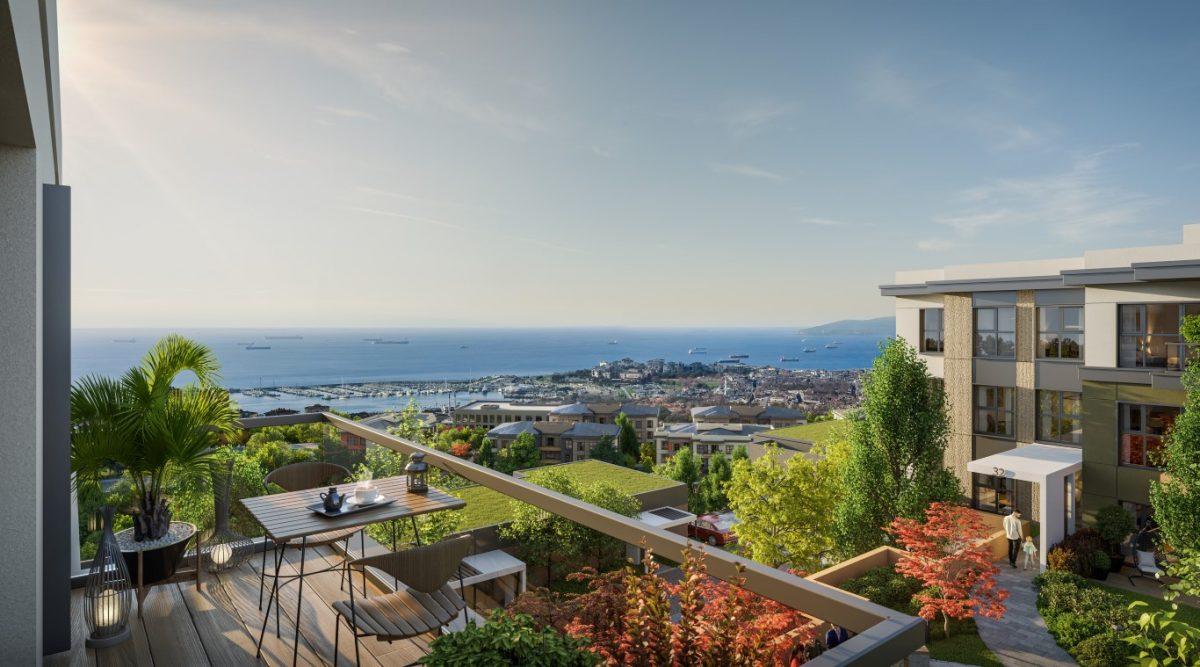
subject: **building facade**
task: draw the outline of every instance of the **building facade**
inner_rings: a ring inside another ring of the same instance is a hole
[[[487,436],[498,450],[508,446],[523,433],[529,433],[534,437],[544,462],[562,463],[590,459],[591,450],[605,437],[611,438],[615,447],[619,427],[610,423],[603,424],[592,422],[561,421],[519,421],[503,424],[488,431]]]
[[[719,423],[767,425],[773,429],[805,423],[805,415],[802,411],[784,407],[734,404],[734,405],[700,406],[691,409],[690,413],[693,423]]]
[[[622,413],[629,417],[641,442],[651,442],[660,420],[661,408],[633,403],[607,402],[581,402],[559,405],[528,405],[508,402],[490,401],[476,401],[453,410],[452,418],[453,424],[474,427],[492,427],[513,422],[552,422],[614,424],[618,415]]]
[[[663,424],[656,432],[654,437],[657,464],[670,460],[679,451],[689,448],[700,462],[702,470],[707,471],[707,464],[710,457],[719,453],[729,457],[740,444],[749,448],[755,435],[771,430],[770,426],[758,424],[736,423],[719,423],[692,422]]]
[[[1184,317],[1200,313],[1200,225],[1187,225],[1180,244],[1086,252],[1082,257],[994,264],[948,266],[938,270],[897,272],[895,284],[882,286],[882,294],[896,298],[896,334],[915,346],[934,376],[943,378],[952,424],[946,463],[960,478],[975,508],[1000,512],[1014,506],[1045,525],[1062,522],[1067,533],[1078,523],[1091,523],[1098,508],[1114,504],[1124,507],[1143,525],[1150,515],[1149,485],[1160,476],[1159,455],[1164,436],[1185,402],[1180,377],[1188,354],[1178,330]],[[1056,479],[1061,472],[1065,485],[1060,495]]]

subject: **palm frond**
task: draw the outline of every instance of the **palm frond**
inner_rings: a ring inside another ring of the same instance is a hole
[[[211,349],[201,343],[176,334],[171,334],[159,340],[143,359],[142,367],[149,379],[152,387],[157,391],[161,391],[172,386],[178,375],[186,371],[193,372],[201,386],[211,387],[219,383],[219,363]]]

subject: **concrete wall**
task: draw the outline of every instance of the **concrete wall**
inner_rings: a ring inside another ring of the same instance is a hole
[[[42,265],[42,183],[58,183],[60,162],[55,7],[53,0],[42,2],[0,0],[0,237],[5,255],[0,263],[0,409],[0,452],[5,464],[0,470],[0,503],[9,508],[23,508],[20,520],[4,522],[5,538],[0,545],[0,591],[4,592],[4,604],[0,606],[0,652],[7,664],[33,664],[41,659],[43,644],[43,532],[47,526],[40,515],[45,490],[42,483]],[[55,633],[69,632],[69,627],[49,629]],[[69,554],[51,554],[56,558],[67,558]],[[70,493],[64,487],[53,492]]]

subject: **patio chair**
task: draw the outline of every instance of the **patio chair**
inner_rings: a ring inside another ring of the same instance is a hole
[[[461,563],[473,548],[473,538],[468,534],[428,545],[359,559],[350,563],[350,569],[376,568],[397,579],[402,585],[394,592],[355,600],[354,586],[350,586],[350,599],[336,602],[332,606],[338,616],[335,632],[334,667],[337,665],[341,620],[345,621],[354,637],[356,666],[359,661],[359,638],[370,636],[388,642],[415,637],[432,632],[437,634],[460,613],[467,619],[467,607],[463,594]],[[448,581],[457,575],[459,584],[457,593]]]
[[[309,461],[286,465],[272,471],[266,475],[263,481],[264,488],[270,493],[272,485],[282,488],[287,492],[323,488],[344,482],[351,477],[349,471],[340,465],[324,462]],[[360,537],[360,552],[365,556],[365,539],[361,528],[347,528],[309,536],[307,536],[306,547],[326,546],[338,542],[344,542],[344,551],[343,566],[349,561],[350,547],[350,538],[357,532]],[[301,548],[302,542],[299,537],[283,543],[274,543],[275,559],[275,570],[277,574],[282,563],[281,551],[290,548]],[[260,586],[259,609],[262,609],[262,599],[265,586],[265,569],[267,549],[264,547],[260,572]],[[343,589],[349,573],[348,569],[343,567],[342,584]],[[365,572],[363,582],[364,592],[366,588]],[[276,615],[278,620],[278,605],[276,605]]]
[[[1149,576],[1157,579],[1166,573],[1160,568],[1159,568],[1155,558],[1155,553],[1152,551],[1135,550],[1136,557],[1135,570],[1135,574],[1128,575],[1131,586],[1136,586],[1133,580],[1135,576],[1138,577],[1145,577]]]

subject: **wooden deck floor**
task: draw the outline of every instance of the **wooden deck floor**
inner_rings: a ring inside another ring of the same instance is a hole
[[[192,665],[255,665],[255,645],[264,615],[258,608],[260,558],[253,559],[232,572],[205,576],[202,591],[191,582],[153,587],[146,598],[143,619],[136,618],[136,601],[132,622],[133,638],[118,647],[91,650],[84,645],[87,630],[83,615],[83,592],[79,588],[72,593],[72,651],[55,656],[46,662],[51,665],[157,665],[163,667],[188,667]],[[305,577],[298,664],[316,667],[333,663],[335,616],[330,604],[348,598],[349,592],[339,590],[340,576],[336,571]],[[294,583],[281,590],[280,637],[276,637],[273,618],[263,641],[262,664],[291,665],[297,601],[297,588]],[[419,639],[387,643],[368,638],[360,641],[361,665],[378,666],[408,665],[426,654],[429,636]],[[340,562],[340,557],[324,547],[310,551],[304,566],[309,570]],[[339,649],[341,665],[354,665],[354,645],[343,623]],[[299,566],[299,552],[288,550],[285,572]],[[382,591],[368,580],[371,596]],[[355,584],[361,586],[361,577],[355,577]]]

